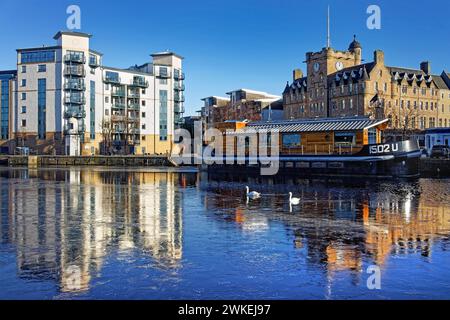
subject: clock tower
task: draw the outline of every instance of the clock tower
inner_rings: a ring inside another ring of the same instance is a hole
[[[350,45],[348,51],[342,51],[336,50],[330,47],[323,48],[320,52],[309,52],[306,54],[307,74],[307,81],[310,117],[324,117],[328,116],[328,96],[329,92],[328,83],[328,77],[346,68],[352,67],[361,64],[362,48],[360,44],[355,37],[353,42]]]

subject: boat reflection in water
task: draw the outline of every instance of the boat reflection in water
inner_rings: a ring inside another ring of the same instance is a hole
[[[181,194],[175,194],[175,185],[179,185],[179,175],[172,173],[134,173],[118,171],[114,172],[71,170],[58,171],[54,170],[40,171],[15,170],[1,173],[3,177],[7,177],[7,183],[2,183],[2,205],[1,238],[3,244],[8,243],[14,244],[17,249],[17,265],[19,278],[26,280],[54,280],[59,284],[61,292],[79,292],[88,290],[93,276],[98,275],[109,252],[114,249],[120,252],[138,251],[153,258],[156,268],[178,268],[182,257],[182,221]]]
[[[433,248],[436,241],[446,252],[450,247],[450,181],[428,180],[423,179],[415,182],[401,181],[394,182],[330,179],[320,179],[314,180],[291,177],[278,178],[266,177],[245,177],[228,174],[210,174],[208,183],[203,186],[217,196],[204,198],[209,212],[213,212],[220,208],[228,212],[227,220],[232,221],[245,230],[252,226],[257,229],[261,226],[263,229],[277,221],[282,222],[293,232],[293,248],[305,251],[306,263],[315,266],[323,265],[327,271],[327,281],[331,282],[341,272],[349,272],[354,284],[366,283],[366,268],[371,264],[386,270],[389,257],[397,257],[411,255],[420,255],[424,261],[432,262]],[[230,198],[242,197],[242,185],[249,184],[264,195],[259,202],[250,203],[243,201],[238,204],[226,200],[225,194]],[[289,209],[288,192],[293,191],[302,199],[300,206]],[[257,206],[270,214],[261,215],[254,212]]]
[[[17,169],[0,169],[0,280],[2,284],[0,298],[78,298],[183,299],[324,299],[449,297],[450,281],[445,268],[450,262],[450,180],[380,181],[262,177],[222,176],[183,172],[149,172],[145,169],[134,170],[87,168],[83,169],[48,169],[36,171]],[[380,266],[382,273],[382,291],[369,291],[366,285],[368,266]],[[246,185],[262,194],[261,200],[247,200],[244,190]],[[289,206],[289,192],[302,199],[299,206]]]

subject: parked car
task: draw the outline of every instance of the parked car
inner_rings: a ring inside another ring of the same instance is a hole
[[[446,158],[450,157],[450,147],[449,147],[445,145],[434,145],[431,151],[430,157],[433,158]]]

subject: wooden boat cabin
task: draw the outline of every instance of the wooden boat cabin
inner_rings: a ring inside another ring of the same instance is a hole
[[[256,131],[259,140],[259,133],[275,130],[279,133],[279,151],[280,156],[287,155],[343,155],[355,154],[361,151],[366,145],[374,145],[382,143],[382,132],[387,128],[388,120],[374,120],[367,118],[356,117],[352,118],[334,118],[307,120],[277,121],[265,122],[257,122],[249,123],[232,121],[219,124],[217,128],[225,134],[228,130],[227,136],[246,136],[251,132]],[[228,145],[224,138],[224,150],[231,145],[228,137]],[[234,140],[235,153],[237,153],[237,139]]]

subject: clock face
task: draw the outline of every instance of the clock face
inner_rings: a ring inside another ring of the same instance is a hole
[[[320,68],[320,64],[316,62],[313,67],[315,72],[318,72]]]
[[[339,71],[343,69],[344,67],[343,63],[340,61],[339,60],[336,64],[336,69]]]

